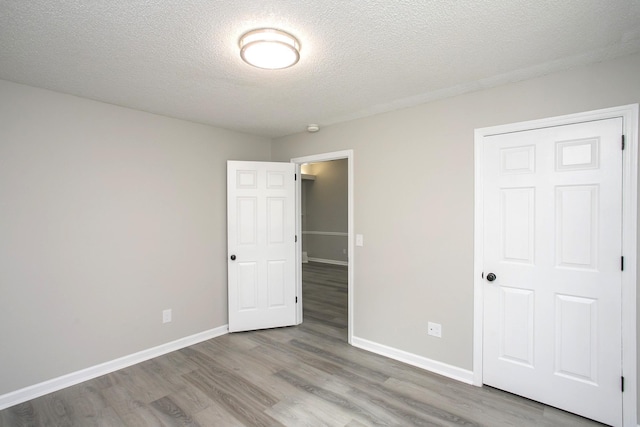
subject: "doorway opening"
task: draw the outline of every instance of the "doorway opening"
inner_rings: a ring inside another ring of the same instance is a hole
[[[348,291],[347,287],[348,265],[347,247],[348,243],[347,221],[348,217],[347,208],[348,184],[347,175],[348,169],[347,158],[327,161],[301,164],[301,222],[302,260],[303,314],[305,323],[315,322],[335,328],[339,338],[347,342]]]
[[[353,332],[354,293],[353,288],[354,257],[353,252],[354,245],[353,232],[353,150],[321,154],[291,159],[296,165],[298,176],[308,178],[297,180],[296,189],[296,233],[299,238],[296,246],[298,270],[297,275],[297,294],[300,299],[297,309],[297,323],[302,323],[304,302],[303,293],[303,261],[309,260],[319,266],[324,265],[338,269],[347,269],[347,341],[351,344]],[[346,218],[327,213],[331,206],[324,206],[325,201],[331,203],[332,197],[326,193],[334,186],[347,186],[341,189],[335,188],[336,192],[346,192],[346,206],[335,206],[346,214]],[[311,219],[307,207],[316,211],[316,219]],[[325,187],[318,179],[318,174],[324,175]],[[319,273],[312,268],[308,268],[310,275]],[[314,200],[307,204],[308,195],[313,195]],[[346,167],[346,171],[340,172],[342,167]],[[347,175],[340,179],[341,174]]]

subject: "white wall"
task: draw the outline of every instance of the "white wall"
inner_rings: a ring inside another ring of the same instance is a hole
[[[6,82],[0,80],[0,395],[8,392],[203,331],[227,324],[226,260],[226,159],[269,160],[270,140]],[[173,308],[173,323],[161,324],[161,310]]]
[[[275,140],[272,145],[273,159],[286,161],[292,158],[354,148],[355,233],[364,234],[364,247],[357,247],[355,253],[354,332],[355,336],[468,370],[472,370],[473,299],[474,129],[640,102],[640,54],[609,61],[433,102],[411,108],[326,127],[316,134],[301,133]],[[427,321],[441,322],[443,336],[439,339],[427,335]]]

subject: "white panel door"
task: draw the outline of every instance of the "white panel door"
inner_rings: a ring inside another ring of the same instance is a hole
[[[229,332],[235,332],[294,325],[296,321],[295,208],[295,165],[291,163],[228,161],[227,170],[228,271],[228,292]]]
[[[484,137],[484,260],[483,383],[612,425],[622,425],[621,360],[622,153],[621,149],[622,119],[604,120]]]

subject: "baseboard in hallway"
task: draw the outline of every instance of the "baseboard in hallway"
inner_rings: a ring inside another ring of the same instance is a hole
[[[311,262],[315,262],[319,263],[335,265],[348,266],[348,262],[347,261],[333,260],[320,258],[310,257],[307,259]]]

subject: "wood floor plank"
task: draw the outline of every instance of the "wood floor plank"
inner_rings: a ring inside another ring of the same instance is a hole
[[[38,424],[33,406],[32,401],[21,403],[7,409],[0,411],[0,426],[12,426],[19,427],[38,426]]]
[[[147,406],[144,402],[140,401],[134,391],[129,389],[125,385],[118,384],[101,391],[102,396],[121,418],[125,419],[127,415],[132,412],[136,412],[139,408]]]
[[[378,413],[382,413],[395,416],[392,425],[406,424],[416,426],[477,426],[478,424],[472,423],[464,419],[456,417],[440,408],[431,406],[426,411],[423,407],[421,411],[415,410],[404,402],[394,399],[388,399],[388,397],[371,390],[367,391],[354,387],[348,394],[351,399],[357,399],[368,403],[368,407],[376,407]]]
[[[342,393],[337,393],[312,383],[307,378],[296,375],[286,370],[282,370],[275,375],[280,377],[304,392],[308,393],[325,401],[335,406],[342,411],[358,419],[363,419],[367,424],[374,425],[390,425],[390,419],[383,419],[358,405]]]
[[[170,397],[163,397],[151,403],[150,407],[156,416],[162,423],[164,425],[168,427],[200,427],[198,423],[193,420],[191,416],[184,411],[175,400]]]
[[[216,361],[230,369],[249,383],[254,385],[258,388],[264,390],[268,394],[272,396],[279,402],[285,399],[292,394],[295,393],[295,389],[287,386],[287,383],[273,376],[278,370],[283,369],[286,365],[278,361],[278,363],[271,363],[271,359],[266,358],[258,347],[257,351],[249,353],[234,351],[218,352],[216,355]]]
[[[333,347],[329,346],[320,347],[313,345],[295,339],[290,341],[290,345],[299,350],[306,353],[308,357],[312,355],[316,356],[321,359],[324,359],[338,366],[342,369],[347,368],[362,375],[377,381],[383,382],[387,380],[389,376],[379,371],[369,368],[361,363],[356,359],[350,359],[339,356],[333,350],[332,352]]]
[[[74,409],[71,417],[73,425],[92,426],[115,426],[122,425],[123,422],[114,409],[109,404],[102,394],[103,389],[98,388],[100,385],[100,380],[96,381],[89,381],[67,388],[55,394],[64,401],[68,402],[68,406]]]
[[[145,405],[130,411],[125,414],[120,416],[123,421],[123,425],[130,427],[166,427],[158,417]]]
[[[74,409],[70,404],[71,402],[67,401],[59,394],[54,393],[47,395],[42,398],[33,401],[33,410],[36,415],[37,425],[55,425],[61,427],[73,426]]]
[[[262,343],[260,350],[262,354],[272,358],[274,361],[280,359],[287,361],[288,366],[294,365],[301,369],[315,370],[332,374],[338,367],[336,364],[312,354],[306,353],[290,345],[284,346],[278,342],[270,339],[266,336],[256,335],[252,338]]]
[[[292,385],[296,392],[288,396],[280,402],[267,410],[266,412],[279,421],[288,426],[342,426],[347,424],[353,419],[351,415],[340,410],[334,405],[312,395],[301,393]]]
[[[253,405],[264,408],[269,407],[277,403],[277,399],[258,387],[253,383],[246,380],[232,369],[229,369],[218,362],[217,359],[210,358],[194,349],[193,357],[205,362],[203,368],[199,370],[185,375],[185,378],[191,378],[190,374],[197,372],[203,377],[211,381],[216,383],[216,386],[227,389],[235,395],[247,400]]]
[[[531,426],[564,427],[597,426],[595,422],[489,387],[475,387],[347,345],[347,267],[308,263],[303,268],[303,296],[304,322],[299,326],[224,335],[39,398],[0,411],[0,427],[119,426],[197,427],[220,426],[344,426],[357,427],[377,425],[405,426],[414,425],[447,426],[527,427]]]
[[[214,404],[214,401],[211,399],[204,393],[196,387],[187,386],[171,394],[170,396],[180,408],[182,408],[187,414],[195,414],[208,408]]]
[[[146,362],[126,368],[116,372],[113,377],[116,384],[125,387],[137,400],[146,404],[166,395],[178,387],[168,377],[164,382],[162,376],[158,375],[153,375],[145,364]]]
[[[539,425],[545,427],[573,427],[596,426],[601,426],[602,424],[569,413],[549,406],[544,406],[544,415]]]
[[[246,425],[255,426],[276,426],[281,424],[263,412],[263,408],[256,407],[255,401],[249,401],[245,395],[237,394],[237,390],[228,384],[221,384],[218,379],[212,376],[206,371],[198,370],[185,374],[185,379],[197,387],[212,399],[217,402],[238,420]]]
[[[205,409],[194,414],[193,419],[202,427],[216,426],[233,427],[246,427],[246,424],[236,418],[222,407],[219,403],[215,403]]]

